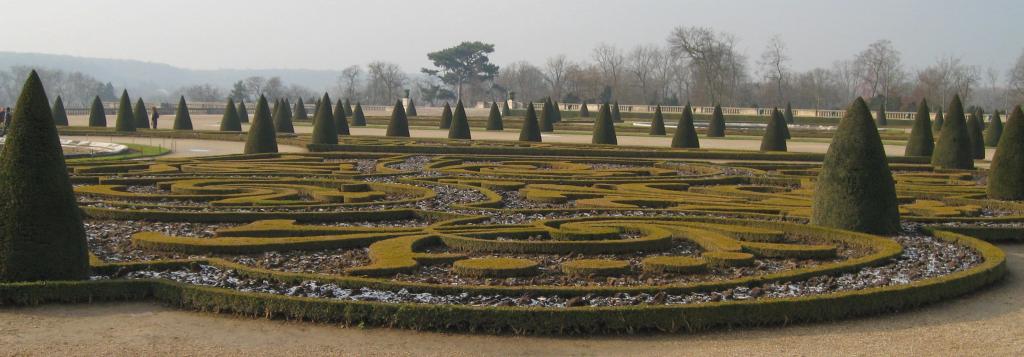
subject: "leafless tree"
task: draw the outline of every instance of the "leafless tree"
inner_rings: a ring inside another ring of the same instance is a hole
[[[857,55],[854,66],[861,80],[869,91],[871,98],[880,95],[884,98],[888,98],[892,88],[899,84],[898,78],[905,76],[902,68],[900,52],[894,48],[891,41],[883,39],[873,43],[866,49]]]
[[[243,80],[244,85],[248,92],[252,94],[255,97],[265,94],[264,89],[267,81],[265,77],[259,76],[252,76]]]
[[[619,97],[620,86],[623,75],[626,59],[622,51],[613,45],[602,43],[595,48],[592,53],[593,58],[602,72],[604,78],[605,84],[609,86],[612,90],[612,96]]]
[[[358,100],[358,90],[359,80],[362,74],[361,66],[357,65],[353,65],[344,69],[338,79],[338,86],[340,90],[340,94],[345,98],[352,100]]]
[[[517,92],[517,100],[526,101],[539,100],[551,94],[548,87],[545,85],[546,81],[545,74],[537,67],[526,61],[518,61],[509,65],[501,67],[495,82],[502,87],[512,92]]]
[[[199,85],[195,85],[183,87],[178,90],[177,94],[185,97],[185,99],[189,101],[206,102],[210,102],[221,101],[225,98],[222,91],[218,88],[210,84],[201,84]]]
[[[692,73],[697,74],[700,87],[706,92],[707,100],[713,103],[720,103],[726,99],[733,100],[737,98],[728,98],[744,83],[746,74],[745,58],[734,50],[736,41],[734,36],[724,33],[715,33],[711,28],[703,27],[676,27],[668,38],[668,44],[672,55],[686,58],[691,66],[696,68]]]
[[[1018,98],[1024,97],[1024,52],[1017,58],[1015,63],[1008,73],[1008,84],[1010,89],[1013,90]]]
[[[784,87],[788,76],[789,69],[787,63],[790,59],[786,54],[786,46],[779,35],[772,37],[762,54],[758,63],[761,68],[761,74],[765,79],[775,83],[777,91],[777,98],[776,105],[783,106],[785,101]]]
[[[628,72],[632,75],[640,89],[640,99],[644,102],[657,102],[657,97],[651,95],[651,90],[653,78],[653,74],[656,69],[655,64],[660,61],[663,55],[660,49],[656,46],[652,45],[646,46],[637,46],[630,52],[627,59],[628,63]]]
[[[397,64],[381,61],[374,61],[367,65],[369,77],[366,94],[369,102],[380,104],[388,104],[402,95],[401,92],[402,87],[406,80],[406,76]]]
[[[551,89],[552,97],[561,100],[566,78],[566,73],[570,64],[567,58],[563,53],[555,56],[548,58],[545,64],[544,71],[545,80],[546,80]]]

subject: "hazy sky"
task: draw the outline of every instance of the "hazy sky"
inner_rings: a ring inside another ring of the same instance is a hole
[[[342,1],[296,0],[280,1],[170,0],[3,0],[0,6],[3,28],[0,32],[0,50],[143,60],[199,69],[232,68],[291,68],[338,69],[379,59],[397,63],[410,73],[428,64],[425,53],[469,40],[485,41],[497,45],[492,60],[500,65],[523,59],[541,65],[547,56],[563,53],[574,59],[590,58],[592,48],[602,41],[626,48],[641,44],[662,44],[675,26],[709,26],[738,36],[739,50],[755,61],[769,38],[777,34],[787,43],[793,69],[802,70],[829,65],[835,60],[849,58],[872,42],[884,38],[892,40],[909,68],[921,68],[946,55],[961,56],[967,63],[1006,70],[1024,48],[1024,0],[962,1],[821,1],[721,0],[717,1],[619,0],[558,1],[554,0]]]

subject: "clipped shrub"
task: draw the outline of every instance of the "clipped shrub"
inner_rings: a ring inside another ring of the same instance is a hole
[[[787,124],[784,116],[777,108],[773,109],[771,118],[770,118],[761,142],[760,151],[787,151],[787,146],[785,133],[785,129]]]
[[[173,126],[173,130],[193,130],[193,127],[188,108],[185,100],[183,96],[181,96],[177,107],[174,121]]]
[[[579,112],[579,116],[585,118],[590,117],[590,115],[587,102],[583,101],[580,108]]]
[[[358,101],[352,115],[353,119],[352,126],[366,126],[366,121],[361,105]]]
[[[512,113],[510,107],[509,109],[508,101],[503,101],[502,108],[502,115],[505,116],[510,116]]]
[[[347,116],[353,116],[354,114],[354,110],[348,98],[346,98],[344,102],[344,106],[346,113]],[[359,102],[357,102],[357,106],[359,106]]]
[[[553,132],[554,114],[554,107],[549,97],[544,102],[542,109],[540,120],[540,128],[541,132]]]
[[[54,119],[55,125],[60,126],[68,126],[69,124],[65,108],[61,97],[59,95],[53,104],[53,108],[52,112]]]
[[[136,128],[142,128],[149,129],[150,127],[149,114],[147,110],[146,105],[141,97],[136,100],[136,102],[133,113]]]
[[[458,274],[474,277],[488,277],[499,278],[536,275],[539,264],[531,260],[515,258],[476,258],[474,259],[465,259],[454,262],[452,267],[454,272]]]
[[[974,169],[973,150],[968,133],[967,124],[964,115],[962,103],[959,95],[955,95],[951,101],[948,114],[945,119],[932,156],[931,164],[942,169]]]
[[[885,107],[885,103],[882,103],[879,108],[878,115],[876,119],[876,123],[878,127],[888,126],[887,125],[887,117]]]
[[[707,133],[708,137],[725,137],[725,121],[723,112],[720,105],[716,104],[714,108],[712,116],[709,122],[709,125]]]
[[[404,107],[401,100],[397,100],[392,112],[390,120],[386,132],[386,136],[393,137],[410,137],[409,126]]]
[[[933,134],[939,134],[941,130],[944,123],[944,119],[943,112],[941,107],[939,107],[936,113],[935,118],[932,125]]]
[[[612,120],[611,113],[608,103],[604,103],[601,107],[599,114],[594,124],[592,138],[592,144],[602,144],[617,145],[617,140],[614,123]]]
[[[790,102],[787,102],[784,113],[785,121],[787,124],[791,124],[795,123],[794,115],[793,114],[792,107]]]
[[[115,130],[121,132],[132,132],[136,131],[135,124],[135,119],[131,102],[126,90],[124,90],[121,95],[118,109],[115,122]]]
[[[442,112],[439,125],[439,129],[450,129],[452,121],[452,111],[449,103],[445,102]]]
[[[413,117],[418,116],[415,104],[413,99],[409,97],[409,104],[407,108],[406,109],[406,113],[407,117]]]
[[[692,109],[688,103],[684,108],[677,126],[671,145],[672,148],[700,148],[699,139],[695,130]]]
[[[0,281],[13,282],[51,280],[83,280],[89,278],[89,268],[85,229],[69,177],[52,112],[42,82],[34,69],[29,75],[17,100],[5,144],[0,159],[0,211]]]
[[[244,151],[245,154],[272,153],[277,153],[278,149],[276,141],[276,133],[275,128],[267,101],[265,97],[261,95],[257,103],[253,119],[248,133]]]
[[[105,127],[107,126],[105,110],[99,96],[95,96],[90,109],[89,120],[89,127]]]
[[[614,120],[614,122],[623,122],[618,102],[616,101],[611,109],[612,116]]]
[[[562,115],[560,107],[558,102],[556,101],[554,102],[553,103],[554,123],[557,123],[562,121]]]
[[[239,103],[238,103],[236,111],[241,123],[249,123],[250,117],[246,106],[244,102],[244,99],[240,99]]]
[[[229,97],[224,111],[220,125],[220,131],[234,131],[238,132],[242,131],[241,122],[233,99]]]
[[[1000,115],[999,111],[997,110],[993,112],[991,122],[987,127],[984,132],[984,140],[985,146],[990,147],[996,147],[998,144],[1004,128]]]
[[[978,113],[973,113],[967,123],[967,131],[973,159],[985,159],[985,146],[982,126],[980,116]]]
[[[630,269],[629,262],[624,260],[600,259],[582,259],[565,262],[561,266],[562,270],[566,275],[582,277],[591,276],[613,276],[628,273]]]
[[[922,99],[917,111],[911,133],[905,149],[905,156],[931,156],[934,150],[934,140],[932,132],[932,126],[930,118],[930,114],[926,99]]]
[[[1018,104],[1012,111],[1007,121],[992,160],[987,183],[987,196],[992,199],[1017,201],[1024,200],[1024,113]]]
[[[334,109],[333,116],[336,130],[338,135],[350,135],[350,130],[345,109],[343,102],[339,99],[336,103]],[[361,108],[359,108],[360,114],[361,112]],[[320,101],[323,103],[323,100]]]
[[[536,113],[533,104],[529,103],[527,107],[526,112],[518,141],[535,142],[541,142],[542,139]]]
[[[662,110],[660,105],[657,105],[655,111],[654,115],[649,132],[649,135],[656,136],[662,136],[666,135],[666,131],[664,121]],[[607,103],[604,104],[607,105]]]
[[[460,99],[457,103],[452,122],[448,135],[448,139],[471,139],[470,127],[468,120],[462,101]]]
[[[336,126],[336,120],[332,111],[329,94],[325,93],[320,102],[322,103],[314,115],[314,125],[312,135],[312,144],[322,144],[333,145],[338,143],[338,130]]]
[[[277,109],[273,117],[274,121],[275,129],[277,133],[294,133],[294,128],[291,116],[291,110],[287,99],[281,99],[276,107]]]
[[[496,101],[491,104],[490,110],[486,127],[486,130],[499,131],[503,130],[503,119],[499,108]]]
[[[829,227],[876,234],[891,234],[900,231],[899,213],[894,182],[877,128],[872,120],[870,110],[862,98],[857,98],[847,110],[846,114],[839,124],[825,157],[816,181],[812,204],[811,224]]]
[[[308,120],[309,118],[307,111],[306,111],[304,103],[300,96],[294,106],[294,114],[293,118],[297,120]]]
[[[702,253],[701,257],[705,261],[707,266],[712,267],[729,267],[748,266],[754,264],[754,256],[751,254],[742,252],[720,251],[711,251]],[[780,113],[781,120],[784,122],[786,118]]]

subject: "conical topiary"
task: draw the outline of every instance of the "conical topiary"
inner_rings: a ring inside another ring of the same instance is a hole
[[[301,97],[299,97],[296,102],[294,108],[294,114],[293,118],[297,120],[308,120],[309,118],[307,111],[306,111],[304,103]]]
[[[707,134],[708,137],[725,137],[725,121],[723,112],[720,105],[716,104],[713,111],[712,117],[709,123]]]
[[[611,109],[611,111],[614,122],[618,123],[623,121],[620,110],[619,105],[617,101],[616,102],[615,100],[614,105]]]
[[[137,129],[139,128],[150,129],[149,114],[146,105],[141,97],[137,99],[134,109],[133,114],[135,121],[135,125]]]
[[[115,122],[115,130],[121,132],[132,132],[136,131],[135,124],[135,119],[131,102],[126,90],[124,90],[121,96]]]
[[[788,124],[793,124],[795,123],[795,119],[793,114],[792,107],[790,102],[787,102],[784,113],[785,121]],[[789,138],[788,136],[787,139]]]
[[[315,116],[318,111],[321,103],[321,99],[317,98],[315,102],[313,114],[314,115],[314,119],[315,121]]]
[[[785,121],[785,118],[783,114],[783,122],[781,128],[783,132],[783,135],[787,140],[792,138],[788,127],[789,123]]]
[[[346,98],[344,103],[344,107],[346,112],[346,116],[354,116],[354,110],[348,98]],[[359,104],[359,102],[357,102],[357,107]],[[362,125],[365,125],[365,121],[364,124]]]
[[[407,108],[406,109],[406,113],[407,117],[413,117],[418,116],[415,104],[413,99],[409,97],[409,104]]]
[[[931,164],[941,169],[973,169],[973,150],[968,133],[966,120],[964,116],[963,107],[959,95],[954,96],[948,108],[948,115],[945,116],[943,125],[932,156]]]
[[[173,126],[173,130],[193,130],[193,127],[188,108],[185,100],[183,96],[181,96],[177,107],[174,121]]]
[[[976,113],[973,113],[967,123],[967,131],[972,153],[974,159],[985,159],[985,149],[983,133],[980,116]]]
[[[993,112],[990,124],[987,127],[984,133],[985,146],[990,147],[996,147],[998,144],[1003,131],[1003,124],[1001,120],[999,111],[997,110]]]
[[[266,98],[262,94],[257,103],[252,121],[248,133],[244,151],[245,154],[271,153],[278,153],[278,148],[276,138],[276,132],[275,127]]]
[[[662,110],[660,105],[657,105],[655,111],[654,115],[649,132],[649,135],[656,136],[662,136],[666,135],[666,131],[664,121]],[[610,116],[610,109],[609,114]]]
[[[276,107],[277,109],[273,117],[276,133],[294,133],[294,126],[292,120],[290,107],[287,99],[281,99]]]
[[[312,144],[319,144],[334,145],[338,144],[338,130],[336,124],[336,119],[333,114],[329,95],[325,92],[320,101],[321,103],[317,111],[314,115],[314,125],[311,140]],[[342,107],[341,112],[345,110]]]
[[[391,118],[387,127],[386,136],[393,137],[410,137],[408,120],[401,100],[397,100],[392,112]]]
[[[944,123],[944,119],[943,112],[941,107],[939,107],[936,113],[935,118],[933,122],[933,134],[938,135],[941,131],[942,127]]]
[[[539,124],[541,132],[553,132],[554,112],[554,107],[550,99],[551,98],[547,98],[543,105]]]
[[[471,139],[471,134],[467,116],[461,99],[457,103],[454,113],[450,130],[449,129],[448,139]]]
[[[671,146],[673,148],[699,148],[699,139],[695,130],[692,109],[688,103],[684,108],[674,134]]]
[[[452,111],[450,106],[448,102],[445,102],[439,124],[439,129],[450,129],[452,121]]]
[[[980,107],[975,110],[974,114],[978,119],[979,124],[981,129],[983,129],[982,134],[986,128],[987,130],[987,126],[983,119],[984,119],[984,112]]]
[[[235,104],[232,98],[229,97],[224,111],[220,125],[220,131],[234,131],[238,132],[242,131],[240,118],[239,118]]]
[[[553,103],[553,109],[554,119],[553,123],[557,123],[562,121],[562,115],[559,103],[556,101],[554,102]]]
[[[875,234],[893,234],[900,230],[900,218],[894,182],[878,130],[871,118],[870,110],[862,98],[857,98],[847,111],[844,117],[840,122],[824,159],[821,170],[816,180],[813,198],[811,223],[822,226]]]
[[[528,104],[524,118],[519,138],[519,141],[536,142],[541,142],[542,138],[536,112],[532,102]]]
[[[89,127],[105,127],[107,126],[105,110],[99,96],[95,96],[90,109],[89,120]]]
[[[583,101],[581,104],[579,112],[579,116],[585,118],[590,117],[590,115],[587,102]]]
[[[887,116],[886,112],[885,103],[882,103],[879,109],[877,118],[875,119],[876,123],[877,126],[880,127],[887,126]]]
[[[786,123],[785,115],[776,108],[772,110],[772,115],[768,122],[765,132],[763,136],[760,148],[761,151],[787,151],[787,146],[785,134]]]
[[[594,124],[592,138],[592,144],[604,144],[617,145],[617,140],[614,123],[608,103],[604,103],[601,107],[599,114]]]
[[[1024,113],[1018,104],[1010,114],[1007,121],[992,160],[987,183],[987,194],[990,199],[1024,201]]]
[[[489,114],[487,123],[486,130],[497,131],[503,131],[503,119],[496,101],[492,103]]]
[[[246,106],[244,102],[244,99],[240,99],[236,109],[239,119],[241,123],[249,123],[249,114]]]
[[[37,73],[33,70],[29,75],[18,97],[4,147],[0,156],[0,240],[0,282],[19,282],[53,280],[83,280],[89,278],[89,259],[87,251],[86,234],[68,173],[54,120],[45,91]]]
[[[503,101],[502,108],[502,115],[504,116],[508,116],[512,115],[512,113],[507,101]]]
[[[335,123],[335,127],[338,135],[350,135],[350,130],[347,117],[343,103],[340,99],[336,102],[333,114]],[[323,103],[322,99],[320,103]]]
[[[905,149],[905,156],[931,156],[934,150],[934,141],[929,109],[926,100],[922,99],[917,111],[911,133]]]
[[[54,118],[55,125],[60,126],[68,126],[68,119],[64,105],[61,97],[59,95],[55,101],[53,107],[52,113]]]
[[[361,105],[361,103],[357,102],[354,110],[352,116],[353,120],[352,122],[352,126],[366,126],[366,121]]]

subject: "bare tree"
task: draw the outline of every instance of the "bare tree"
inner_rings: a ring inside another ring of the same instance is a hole
[[[603,74],[605,82],[612,90],[612,96],[619,97],[620,84],[625,65],[626,60],[621,50],[613,45],[602,43],[593,50],[592,56]]]
[[[254,97],[258,97],[265,94],[264,89],[267,81],[266,78],[259,76],[252,76],[243,80],[244,86]]]
[[[343,97],[353,100],[359,99],[357,98],[358,92],[359,79],[362,73],[362,68],[358,65],[353,65],[344,69],[338,79],[338,86]]]
[[[655,65],[663,56],[661,50],[652,44],[647,46],[636,46],[630,53],[628,57],[628,71],[636,81],[640,89],[640,96],[643,101],[648,103],[657,101],[656,96],[651,96],[650,89],[653,79],[652,77],[655,70]]]
[[[401,95],[402,85],[406,82],[406,77],[397,64],[381,61],[374,61],[367,65],[369,80],[367,86],[367,96],[369,101],[378,104],[388,104]]]
[[[777,98],[776,105],[780,106],[784,105],[785,99],[784,88],[787,78],[789,70],[787,64],[790,58],[786,54],[786,46],[779,35],[772,37],[761,56],[761,58],[758,62],[761,68],[761,72],[764,78],[775,83],[777,91]]]
[[[500,69],[496,81],[498,85],[508,90],[518,94],[517,99],[524,101],[530,101],[540,99],[549,94],[548,88],[545,84],[546,78],[541,69],[526,61],[517,61]]]
[[[707,99],[712,103],[720,103],[725,100],[727,95],[732,95],[744,83],[746,73],[745,63],[746,59],[735,51],[736,40],[734,36],[724,33],[715,33],[712,29],[704,27],[677,27],[668,38],[668,44],[672,55],[684,57],[689,60],[689,64],[695,67],[692,73],[697,75],[702,90],[706,91]]]
[[[562,100],[562,94],[565,83],[567,71],[570,64],[567,58],[564,54],[560,54],[547,59],[544,69],[544,73],[545,79],[550,87],[552,96],[558,100]]]
[[[901,63],[900,52],[894,49],[891,41],[883,39],[873,43],[866,49],[857,55],[854,65],[861,80],[870,93],[871,97],[881,96],[887,100],[891,89],[899,83],[898,78],[905,76]]]
[[[1010,89],[1014,91],[1018,98],[1024,97],[1024,51],[1017,59],[1014,65],[1010,70],[1008,74],[1008,84]]]

